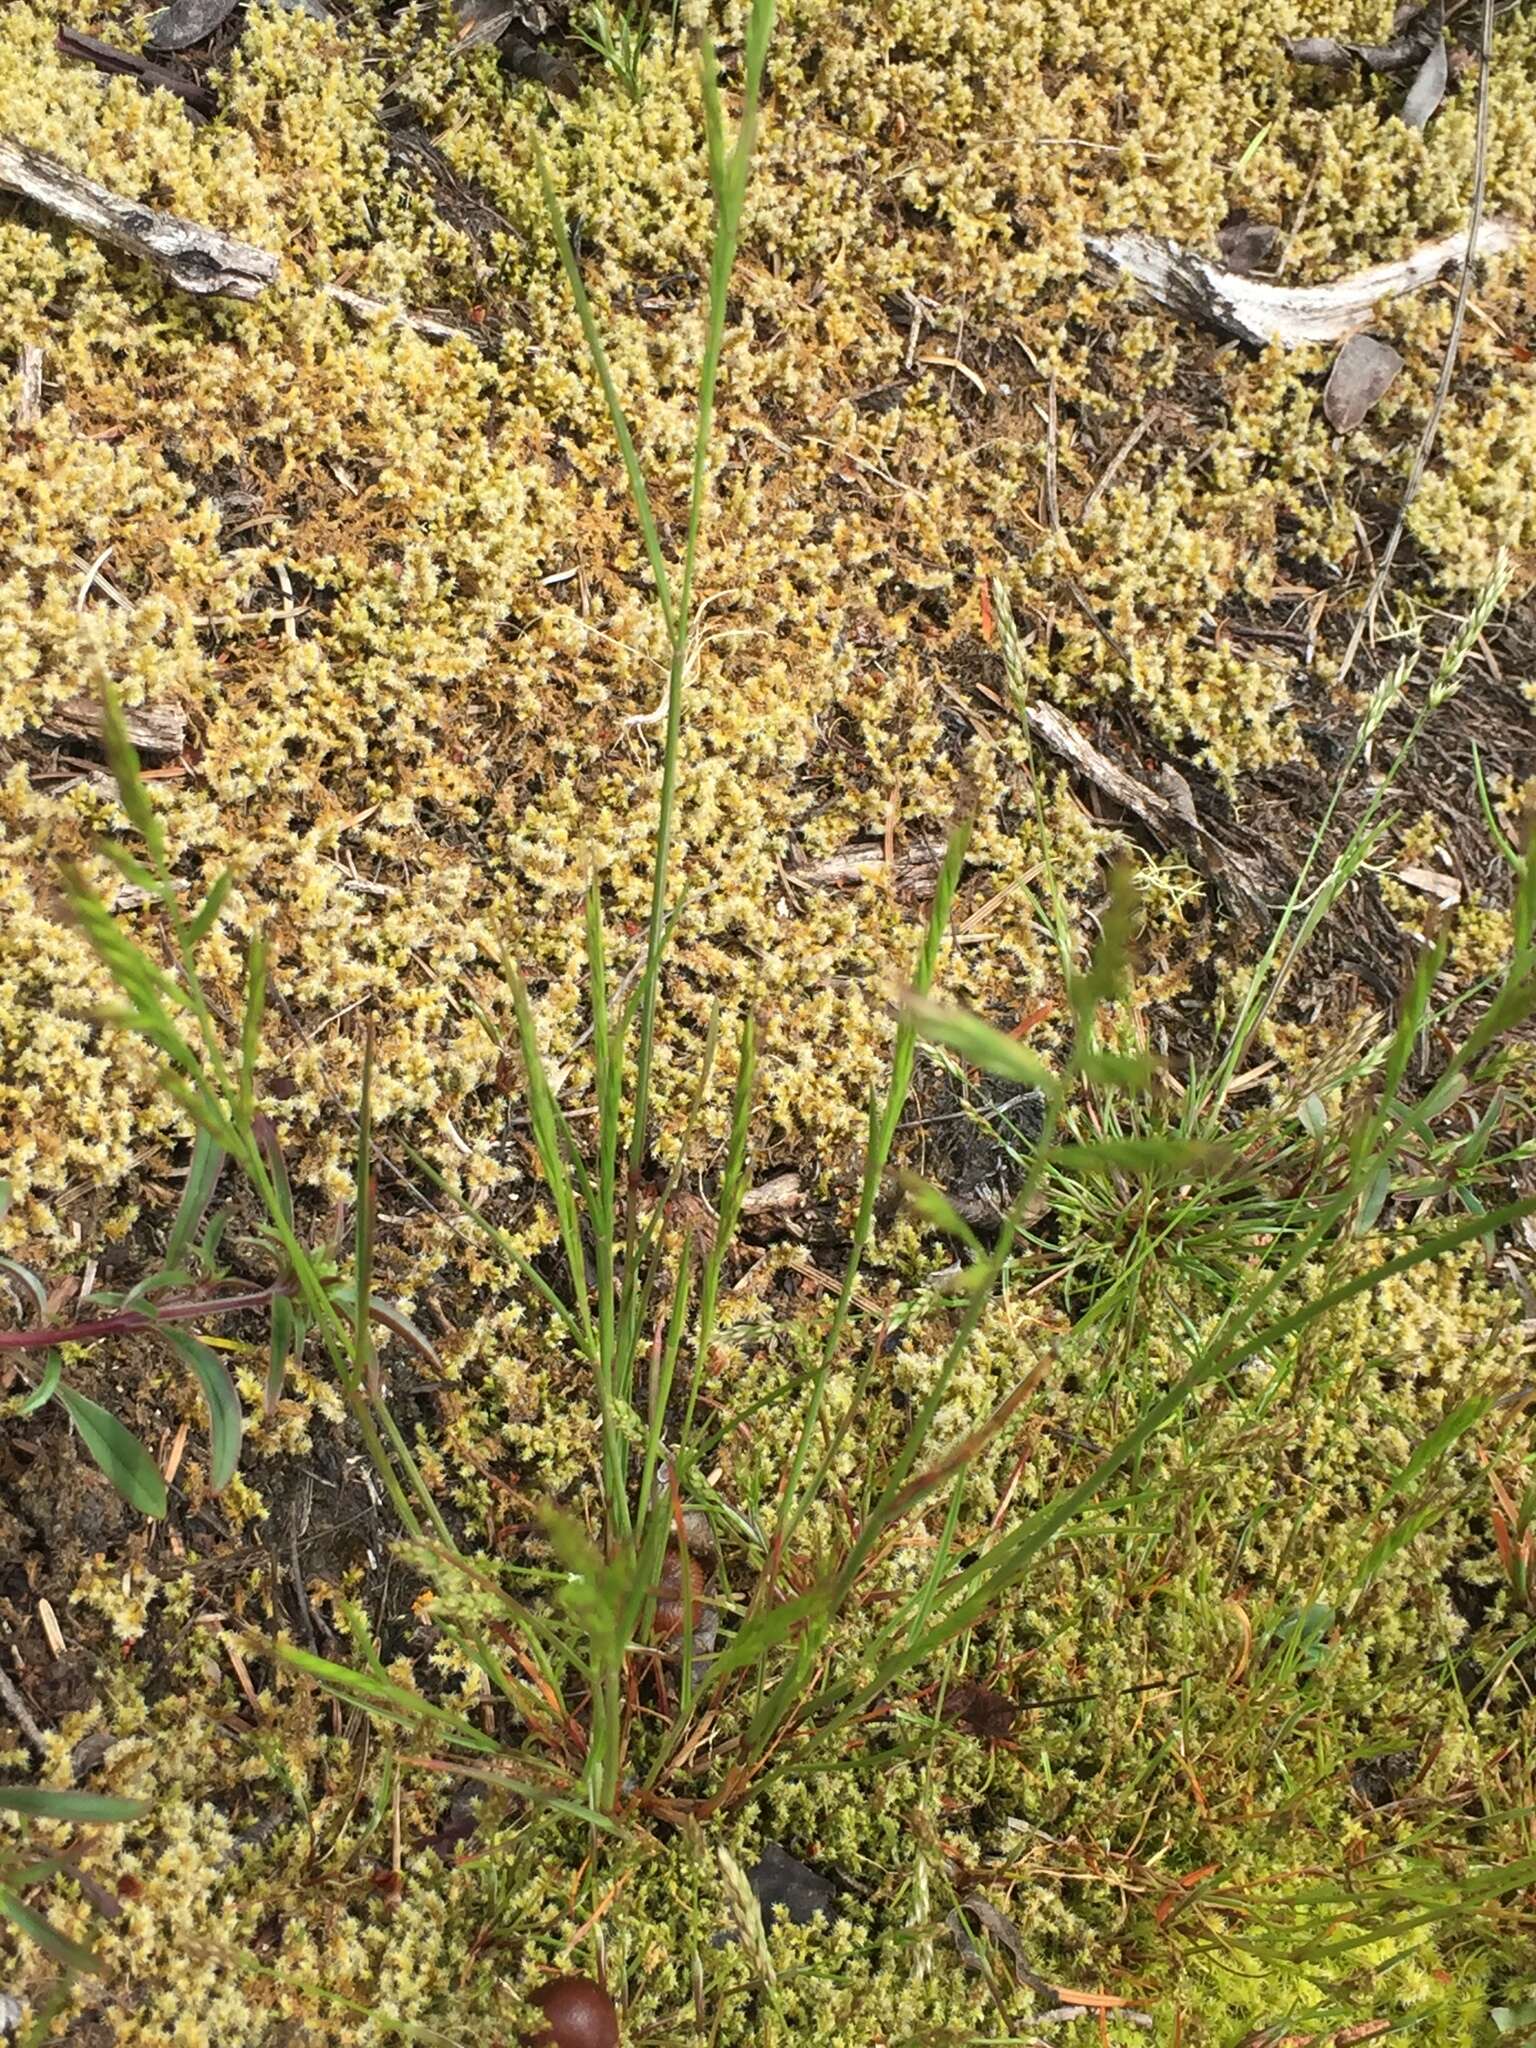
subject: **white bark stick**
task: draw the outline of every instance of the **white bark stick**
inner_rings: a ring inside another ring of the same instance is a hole
[[[1084,237],[1089,252],[1114,269],[1132,277],[1148,295],[1173,312],[1223,330],[1258,348],[1275,341],[1288,348],[1311,342],[1340,340],[1368,322],[1378,305],[1456,271],[1464,260],[1468,235],[1463,231],[1420,246],[1403,259],[1376,265],[1317,287],[1279,284],[1229,271],[1178,243],[1139,232]],[[1484,222],[1477,238],[1476,255],[1488,258],[1513,247],[1520,232],[1513,221],[1496,219]]]
[[[70,170],[45,153],[0,136],[0,186],[15,192],[96,238],[155,267],[179,287],[193,293],[252,300],[277,278],[279,261],[274,253],[182,218],[123,198],[89,177]]]

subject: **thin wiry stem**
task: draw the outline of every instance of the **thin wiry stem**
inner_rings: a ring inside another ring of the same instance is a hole
[[[1350,673],[1386,588],[1394,558],[1405,532],[1407,517],[1421,486],[1436,441],[1454,373],[1474,276],[1473,265],[1485,210],[1490,132],[1490,86],[1494,0],[1482,0],[1472,192],[1464,257],[1461,265],[1450,331],[1433,400],[1389,539],[1381,556],[1365,605],[1359,614],[1345,652],[1337,680],[1341,685]]]

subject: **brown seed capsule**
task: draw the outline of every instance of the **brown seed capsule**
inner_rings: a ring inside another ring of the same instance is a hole
[[[676,1546],[671,1545],[663,1560],[658,1580],[654,1627],[657,1643],[666,1645],[681,1635],[685,1622],[684,1561]],[[704,1566],[699,1559],[690,1554],[686,1560],[689,1588],[687,1600],[694,1622],[698,1620],[706,1582]]]
[[[553,1981],[534,1994],[532,2001],[545,2016],[546,2025],[528,2039],[529,2048],[619,2048],[620,2036],[617,2010],[611,1998],[592,1980],[577,1976],[564,1976]]]

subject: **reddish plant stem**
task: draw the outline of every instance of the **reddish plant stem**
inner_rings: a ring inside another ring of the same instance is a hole
[[[79,1342],[156,1327],[165,1323],[204,1320],[268,1307],[276,1297],[294,1293],[294,1284],[282,1282],[236,1295],[176,1299],[152,1312],[129,1310],[113,1315],[50,1328],[0,1332],[0,1351],[30,1351],[70,1342]]]

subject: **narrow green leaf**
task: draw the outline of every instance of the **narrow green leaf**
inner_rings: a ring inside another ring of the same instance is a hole
[[[1448,1919],[1471,1905],[1506,1894],[1513,1897],[1536,1881],[1536,1857],[1526,1857],[1492,1868],[1458,1875],[1454,1889],[1427,1909],[1400,1920],[1387,1921],[1383,1915],[1372,1915],[1372,1924],[1337,1939],[1315,1939],[1293,1952],[1298,1962],[1340,1955],[1368,1945],[1380,1944],[1385,1936],[1398,1940],[1420,1928]],[[1419,1902],[1411,1895],[1404,1895],[1405,1909]],[[1348,1924],[1348,1916],[1340,1914],[1333,1924]]]
[[[218,1270],[219,1250],[225,1232],[231,1222],[231,1211],[227,1206],[214,1212],[206,1224],[198,1250],[200,1261],[205,1273],[213,1273]]]
[[[1233,1161],[1232,1151],[1221,1145],[1172,1137],[1099,1140],[1080,1144],[1065,1143],[1052,1149],[1051,1164],[1091,1174],[1116,1170],[1142,1175],[1161,1174],[1182,1179],[1209,1178]]]
[[[452,1765],[453,1774],[487,1786],[537,1809],[546,1809],[566,1815],[605,1833],[621,1833],[619,1822],[592,1806],[548,1789],[538,1781],[506,1771],[477,1766],[461,1758],[455,1758]],[[401,1762],[421,1764],[427,1760],[406,1757]],[[432,1768],[443,1769],[442,1765],[433,1761]]]
[[[118,1297],[102,1292],[92,1298],[123,1309],[128,1309],[147,1304],[157,1295],[174,1288],[185,1288],[194,1284],[197,1276],[189,1267],[172,1266],[158,1269],[144,1275],[129,1289]]]
[[[100,844],[100,852],[117,870],[128,884],[153,899],[163,899],[164,891],[159,879],[128,849],[115,840],[103,840]]]
[[[1131,942],[1138,912],[1138,897],[1132,872],[1124,861],[1118,861],[1110,872],[1108,900],[1100,920],[1100,934],[1085,974],[1070,977],[1067,991],[1070,1008],[1081,1023],[1087,1020],[1100,1004],[1114,1001],[1124,987],[1130,965]]]
[[[359,1102],[354,1201],[354,1294],[353,1359],[365,1378],[370,1397],[379,1396],[378,1358],[372,1340],[368,1310],[374,1254],[374,1219],[376,1203],[376,1184],[372,1166],[372,1104],[373,1030],[370,1022],[365,1034],[363,1068]]]
[[[556,192],[543,151],[535,137],[534,144],[535,162],[546,212],[575,305],[587,351],[599,381],[626,473],[631,497],[656,586],[657,600],[670,639],[676,636],[676,619],[672,590],[640,459],[630,429],[568,232],[563,207]]]
[[[981,1249],[976,1234],[942,1191],[936,1186],[910,1174],[902,1174],[902,1184],[906,1196],[925,1223],[945,1235],[959,1239],[974,1249]]]
[[[1441,1503],[1433,1503],[1407,1516],[1382,1535],[1373,1546],[1357,1576],[1357,1581],[1362,1590],[1370,1585],[1383,1567],[1411,1541],[1445,1514],[1447,1508]]]
[[[1146,1055],[1091,1047],[1080,1053],[1079,1066],[1084,1078],[1102,1088],[1112,1088],[1131,1092],[1146,1089],[1156,1071],[1154,1062]]]
[[[0,1885],[0,1914],[11,1921],[18,1930],[65,1968],[83,1974],[93,1973],[99,1967],[93,1951],[67,1937],[8,1888]]]
[[[285,1227],[292,1233],[294,1226],[294,1208],[288,1173],[275,1126],[268,1115],[258,1114],[252,1118],[252,1130],[259,1150],[272,1180],[280,1217]]]
[[[370,1319],[379,1322],[412,1346],[425,1361],[441,1372],[445,1370],[440,1355],[420,1327],[397,1304],[376,1295],[368,1297],[367,1312]],[[348,1282],[330,1288],[330,1298],[337,1306],[350,1310],[355,1324],[357,1312],[357,1292],[352,1283]]]
[[[167,1242],[165,1257],[167,1266],[178,1267],[190,1251],[215,1190],[223,1167],[225,1155],[211,1133],[200,1128],[195,1140],[182,1195]]]
[[[336,1663],[291,1644],[279,1642],[272,1647],[283,1662],[311,1677],[347,1702],[384,1715],[407,1727],[433,1726],[442,1737],[481,1754],[497,1754],[499,1744],[461,1716],[391,1680]]]
[[[55,1348],[50,1348],[46,1354],[43,1373],[37,1384],[21,1403],[17,1411],[19,1415],[29,1415],[41,1409],[57,1392],[62,1372],[62,1354]]]
[[[255,1073],[260,1051],[261,1028],[266,998],[268,952],[265,938],[259,931],[251,941],[248,953],[246,986],[241,1025],[241,1061],[239,1087],[243,1112],[249,1118],[254,1097]]]
[[[148,1801],[51,1786],[0,1786],[0,1808],[21,1814],[80,1824],[132,1822],[150,1809]]]
[[[837,1591],[834,1583],[826,1579],[789,1600],[776,1604],[746,1621],[710,1664],[710,1683],[713,1690],[731,1672],[757,1664],[769,1651],[786,1643],[802,1626],[826,1620]]]
[[[1413,1452],[1402,1470],[1392,1482],[1383,1498],[1383,1504],[1401,1494],[1431,1465],[1436,1462],[1463,1436],[1476,1427],[1493,1405],[1493,1395],[1471,1397],[1452,1411]]]
[[[903,1006],[905,1015],[925,1041],[944,1045],[983,1070],[1043,1092],[1054,1090],[1055,1078],[1046,1064],[1027,1048],[969,1012],[953,1009],[915,992],[908,995]]]
[[[1352,1234],[1357,1237],[1367,1236],[1376,1225],[1393,1184],[1392,1170],[1390,1164],[1382,1164],[1369,1181],[1352,1225]]]
[[[167,867],[164,835],[142,779],[137,755],[130,740],[120,700],[114,687],[107,683],[102,692],[103,726],[103,746],[124,810],[145,844],[157,881],[165,876]]]
[[[1471,744],[1471,754],[1479,803],[1486,828],[1501,856],[1517,875],[1522,871],[1523,857],[1500,826],[1489,794],[1480,751],[1475,740]]]
[[[585,1331],[590,1327],[586,1262],[578,1208],[564,1135],[564,1126],[544,1065],[526,987],[514,964],[507,960],[504,968],[512,997],[525,1074],[530,1119],[537,1151],[555,1210],[572,1289],[574,1309]]]
[[[282,1391],[289,1356],[293,1350],[296,1319],[292,1301],[287,1296],[279,1295],[273,1298],[270,1319],[270,1341],[269,1364],[265,1388],[264,1411],[268,1421],[275,1415]]]
[[[89,1454],[125,1500],[140,1512],[152,1518],[162,1518],[166,1509],[165,1481],[144,1447],[110,1412],[63,1383],[56,1395],[66,1408]]]
[[[172,1325],[160,1325],[160,1334],[200,1381],[210,1421],[210,1482],[215,1493],[222,1491],[237,1469],[243,1428],[243,1415],[231,1375],[221,1359],[207,1346],[185,1329]]]
[[[217,877],[206,898],[187,926],[186,939],[189,951],[199,945],[212,929],[228,896],[233,880],[229,870]]]

